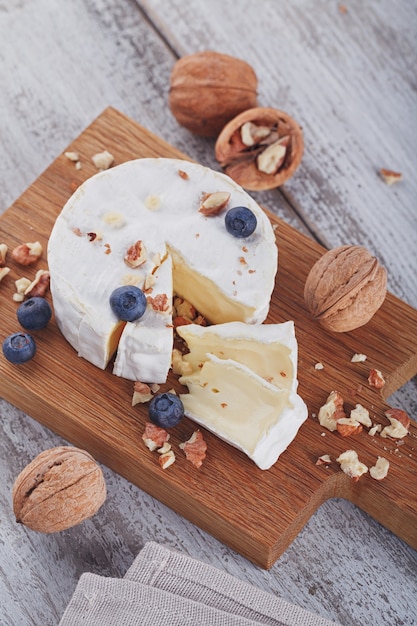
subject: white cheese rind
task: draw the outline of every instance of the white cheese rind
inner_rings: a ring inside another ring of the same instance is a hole
[[[182,281],[190,284],[191,293],[197,293],[193,282],[201,277],[207,302],[216,301],[215,323],[237,319],[253,324],[261,324],[267,315],[277,267],[277,251],[274,232],[267,216],[251,197],[227,176],[196,164],[179,159],[137,159],[97,174],[81,185],[66,204],[54,225],[48,244],[48,264],[51,277],[51,289],[56,319],[62,333],[79,354],[99,367],[105,368],[116,346],[120,329],[109,305],[110,293],[119,286],[134,279],[141,288],[147,276],[154,272],[157,258],[164,258],[169,250],[178,251],[177,265],[184,264],[188,273]],[[171,334],[164,331],[167,326],[167,317],[161,315],[158,322],[164,347],[155,349],[154,364],[150,355],[146,366],[138,370],[138,355],[149,343],[131,330],[126,330],[116,362],[115,374],[136,380],[138,371],[148,368],[150,372],[159,371],[158,379],[149,382],[164,382],[167,352],[173,348]],[[255,233],[246,239],[235,239],[225,230],[224,213],[208,218],[198,211],[203,193],[226,191],[231,194],[228,207],[245,205],[255,213],[258,222]],[[148,259],[140,268],[128,268],[124,261],[127,248],[140,239],[145,244]],[[163,293],[172,296],[172,280],[162,271],[152,288],[152,294]],[[186,298],[188,285],[176,284],[176,270],[174,270],[174,288]],[[164,365],[160,366],[155,361],[163,359]],[[177,276],[182,275],[179,266]]]
[[[298,394],[291,390],[280,389],[269,383],[245,366],[228,359],[220,359],[208,353],[207,359],[194,375],[180,377],[180,382],[188,387],[189,393],[180,395],[186,415],[247,455],[261,470],[267,470],[275,463],[297,434],[298,430],[307,417],[307,407]]]

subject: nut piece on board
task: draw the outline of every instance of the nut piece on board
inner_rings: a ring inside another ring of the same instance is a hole
[[[242,111],[256,106],[258,80],[253,68],[243,60],[213,51],[204,51],[182,57],[176,62],[171,73],[170,81],[169,104],[171,110],[178,123],[194,133],[202,136],[211,137],[216,137],[226,123]]]
[[[305,304],[312,315],[325,329],[335,332],[346,332],[364,325],[369,321],[380,307],[385,299],[387,288],[387,276],[386,271],[367,249],[360,246],[345,245],[331,250],[326,253],[314,264],[309,273],[305,284],[304,293]]]
[[[246,189],[254,191],[272,189],[281,185],[292,176],[300,164],[304,150],[304,142],[301,128],[294,119],[284,112],[273,108],[256,107],[240,113],[225,126],[217,139],[215,146],[215,156],[226,174]]]
[[[25,467],[16,479],[12,490],[13,508],[16,521],[35,531],[46,533],[62,531],[78,524],[96,513],[106,499],[106,487],[103,475],[100,467],[89,453],[74,447],[62,446],[44,451]]]

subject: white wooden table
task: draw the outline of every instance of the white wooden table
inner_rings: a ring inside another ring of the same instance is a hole
[[[168,109],[167,96],[170,71],[178,56],[209,48],[244,58],[254,67],[259,79],[259,104],[283,109],[295,117],[304,129],[306,152],[297,174],[280,190],[253,195],[279,216],[329,248],[344,243],[361,244],[373,251],[388,270],[390,291],[417,307],[417,115],[416,76],[417,6],[412,0],[396,3],[391,0],[346,0],[343,8],[336,0],[296,0],[290,4],[277,1],[172,0],[0,0],[0,211],[4,211],[47,166],[108,105],[114,106],[203,164],[216,167],[212,141],[196,137],[178,125]],[[212,564],[240,578],[345,625],[409,625],[417,623],[417,552],[344,500],[323,505],[270,571],[262,571],[105,467],[108,497],[98,515],[81,525],[57,535],[36,534],[15,523],[11,506],[11,486],[24,465],[43,450],[63,443],[61,439],[12,406],[0,400],[0,625],[57,624],[82,572],[87,571],[120,578],[146,541],[155,540]],[[416,379],[396,394],[395,403],[417,418]],[[381,167],[403,172],[403,182],[389,188],[377,174]]]

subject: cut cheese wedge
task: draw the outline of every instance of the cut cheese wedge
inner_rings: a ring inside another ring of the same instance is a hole
[[[204,328],[191,325],[179,326],[177,331],[186,342],[190,352],[184,355],[178,366],[183,373],[180,377],[180,383],[188,387],[188,392],[180,395],[186,415],[247,455],[263,470],[270,468],[293,440],[308,414],[307,407],[297,392],[297,344],[294,331],[294,325],[292,321],[281,324],[267,324],[253,327],[243,323],[228,323]]]

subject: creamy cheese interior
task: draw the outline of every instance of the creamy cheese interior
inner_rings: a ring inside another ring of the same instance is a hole
[[[185,325],[177,328],[177,332],[186,341],[189,351],[183,358],[184,362],[189,364],[193,371],[197,370],[200,364],[205,361],[207,353],[212,354],[222,359],[226,358],[234,360],[248,367],[255,373],[276,386],[286,389],[292,389],[296,380],[297,345],[295,339],[293,321],[278,325],[266,324],[259,327],[255,327],[234,323],[205,327],[194,325]]]
[[[195,375],[181,377],[180,382],[188,387],[190,393],[180,395],[187,414],[194,417],[198,416],[198,421],[203,424],[222,438],[234,444],[251,456],[255,453],[256,447],[263,438],[267,438],[272,428],[280,418],[285,408],[289,410],[295,409],[290,400],[289,390],[283,390],[269,384],[262,378],[244,366],[234,361],[219,359],[213,355],[207,355],[207,359]]]

